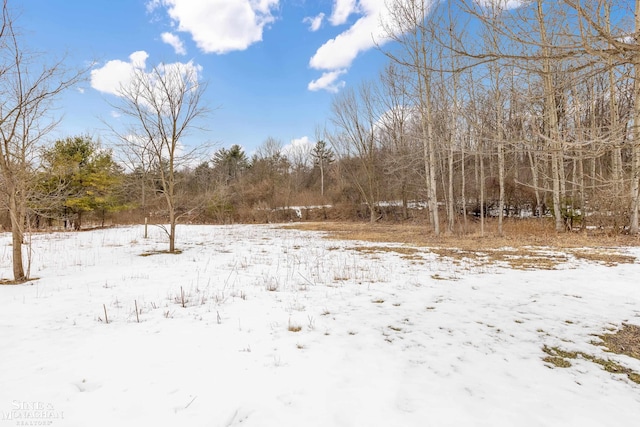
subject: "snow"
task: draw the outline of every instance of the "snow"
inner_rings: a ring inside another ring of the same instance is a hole
[[[86,426],[420,426],[604,426],[635,425],[640,418],[640,386],[589,361],[577,358],[568,369],[555,368],[544,362],[543,345],[610,358],[640,373],[640,360],[609,353],[592,344],[596,335],[627,322],[640,324],[639,263],[611,267],[574,259],[552,271],[520,271],[498,266],[456,264],[422,249],[408,259],[393,251],[355,251],[353,247],[384,245],[323,239],[321,234],[266,225],[178,226],[178,245],[184,253],[140,255],[167,248],[163,231],[152,227],[146,240],[141,227],[33,235],[33,276],[40,278],[26,285],[0,287],[0,427],[19,425]],[[1,234],[0,277],[10,278],[10,237]],[[640,258],[639,248],[619,249]],[[142,310],[137,323],[135,304]]]

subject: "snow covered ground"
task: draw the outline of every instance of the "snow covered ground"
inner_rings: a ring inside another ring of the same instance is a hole
[[[40,279],[25,285],[0,287],[0,427],[27,425],[78,426],[446,426],[631,426],[640,421],[640,386],[589,361],[577,358],[569,369],[555,368],[544,362],[543,345],[610,358],[640,373],[640,360],[609,353],[592,344],[595,335],[628,322],[640,325],[640,266],[638,262],[611,267],[574,259],[555,270],[523,271],[493,266],[456,265],[423,249],[407,258],[397,251],[354,251],[355,242],[322,239],[322,234],[261,225],[178,226],[178,245],[184,253],[140,255],[167,248],[165,237],[157,227],[144,240],[142,226],[75,233],[38,234],[33,237],[33,275]],[[10,278],[10,238],[6,233],[0,236],[0,278]],[[640,258],[639,248],[620,249]],[[357,246],[383,246],[358,242]]]

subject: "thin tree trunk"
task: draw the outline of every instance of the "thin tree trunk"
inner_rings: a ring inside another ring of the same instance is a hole
[[[18,198],[19,196],[14,188],[9,188],[9,210],[11,222],[12,238],[12,259],[13,273],[15,282],[24,282],[27,278],[24,271],[22,249],[24,234],[23,225],[24,227],[24,219]]]
[[[538,167],[537,156],[534,160],[534,155],[530,149],[527,153],[529,160],[531,173],[532,175],[532,183],[536,200],[536,204],[534,212],[538,211],[541,219],[544,214],[542,211],[542,204],[540,195],[540,191],[538,181]]]
[[[639,230],[640,188],[640,55],[636,55],[634,90],[635,95],[634,106],[634,110],[632,150],[632,161],[630,195],[631,199],[630,226],[630,234],[638,234]],[[640,0],[636,0],[636,24],[638,29],[640,29]]]
[[[324,171],[322,155],[321,158],[319,160],[320,171],[321,179],[321,196],[323,200],[324,198]]]
[[[464,145],[461,149],[461,198],[462,208],[463,222],[464,232],[467,233],[467,218],[466,183],[465,163],[466,161],[464,147]]]
[[[495,109],[496,130],[495,135],[497,139],[498,177],[499,185],[499,197],[498,208],[499,212],[498,217],[498,235],[503,237],[503,223],[505,200],[505,153],[504,144],[502,100],[499,88],[499,71],[494,71],[496,80],[495,87]]]
[[[631,196],[630,229],[630,234],[638,234],[639,230],[640,188],[640,53],[635,53],[634,60],[634,72],[635,76],[634,85],[633,133],[632,146],[632,161],[630,195]],[[635,0],[635,32],[637,35],[640,31],[640,0]]]
[[[562,148],[559,140],[560,134],[558,124],[553,77],[551,73],[551,62],[546,30],[544,22],[543,4],[542,0],[537,0],[537,11],[538,23],[540,31],[542,54],[542,75],[545,105],[545,127],[547,131],[548,144],[550,149],[554,218],[555,216],[555,228],[557,232],[562,232],[565,228],[562,211],[561,202],[561,174]]]
[[[455,214],[455,208],[454,187],[453,183],[454,169],[454,152],[453,141],[450,141],[450,145],[448,163],[448,172],[449,170],[448,179],[448,228],[447,230],[448,234],[452,234],[454,230]]]
[[[621,146],[617,133],[619,129],[618,110],[618,96],[616,87],[615,69],[612,56],[607,57],[607,65],[609,68],[608,76],[609,76],[609,110],[610,115],[609,132],[610,143],[613,147],[611,162],[614,197],[619,198],[622,192],[624,184],[623,179],[622,153]],[[604,4],[606,24],[606,30],[610,35],[611,31],[610,4]]]
[[[423,101],[422,115],[423,141],[423,157],[426,176],[426,183],[428,203],[434,233],[436,236],[440,235],[438,208],[437,198],[436,169],[435,146],[433,139],[433,125],[432,120],[430,84],[428,77],[423,76],[421,88],[421,97]],[[425,64],[425,73],[427,72]]]
[[[448,207],[448,233],[452,234],[454,230],[455,220],[455,207],[454,184],[454,155],[458,130],[457,126],[458,114],[458,78],[454,67],[453,84],[453,110],[450,115],[450,131],[448,161],[448,196],[449,200]]]
[[[171,218],[170,221],[169,246],[169,252],[171,253],[175,252],[175,245],[176,227],[176,223],[174,215],[170,215]]]
[[[633,83],[634,100],[633,109],[633,128],[631,144],[631,184],[630,188],[631,194],[631,212],[629,224],[629,232],[632,234],[638,234],[638,211],[640,208],[640,115],[640,52],[636,52],[633,59],[634,75],[635,79]],[[635,32],[637,35],[640,31],[640,0],[635,0]]]
[[[581,224],[581,231],[585,231],[587,222],[587,215],[585,203],[585,191],[584,168],[584,160],[582,150],[580,152],[580,157],[578,163],[578,170],[579,178],[578,176],[579,194],[579,201]]]
[[[480,211],[481,233],[481,237],[484,237],[485,219],[485,211],[484,207],[485,203],[485,180],[484,161],[483,157],[485,153],[481,152],[479,160],[480,178]]]
[[[435,146],[434,140],[431,81],[430,68],[428,65],[427,41],[428,37],[426,33],[423,25],[420,25],[421,35],[420,46],[418,50],[420,63],[418,68],[419,93],[422,109],[423,144],[425,169],[427,182],[428,204],[431,215],[434,234],[439,237],[440,231],[437,195]],[[424,3],[421,3],[421,10],[425,8]]]
[[[498,165],[499,187],[499,205],[498,228],[498,235],[502,237],[504,235],[503,226],[503,222],[505,206],[505,163],[504,144],[502,140],[501,136],[499,136],[500,140],[497,147],[498,151]]]

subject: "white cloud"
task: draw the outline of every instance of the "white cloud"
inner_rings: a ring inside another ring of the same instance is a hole
[[[149,0],[146,4],[146,9],[148,13],[151,13],[157,9],[161,4],[161,0]]]
[[[623,43],[629,44],[633,44],[635,43],[635,39],[633,35],[626,35],[628,36],[624,36],[617,39],[618,42]]]
[[[168,32],[163,32],[161,36],[163,42],[170,45],[174,48],[175,53],[179,55],[186,55],[186,50],[182,41],[179,36]]]
[[[295,138],[291,140],[289,144],[284,147],[283,146],[283,151],[287,151],[285,150],[290,149],[303,148],[301,149],[313,148],[314,144],[310,139],[308,136],[304,136],[300,138]]]
[[[128,62],[117,60],[108,61],[104,66],[95,69],[91,71],[91,87],[101,92],[110,94],[120,96],[122,89],[128,87],[135,72],[146,72],[146,61],[149,55],[143,51],[138,51],[131,54]],[[158,72],[165,74],[177,73],[182,76],[193,79],[198,79],[202,70],[201,66],[190,61],[186,63],[179,62],[164,64],[160,64],[155,67]],[[150,77],[150,82],[154,82],[156,79]]]
[[[388,19],[389,13],[385,4],[385,0],[360,0],[359,9],[363,15],[348,29],[334,38],[329,40],[319,48],[310,60],[309,64],[312,68],[324,70],[332,70],[349,67],[358,54],[385,42],[382,33],[381,23]]]
[[[340,81],[336,82],[339,76],[347,72],[344,68],[341,70],[337,70],[326,72],[319,78],[310,82],[308,85],[308,90],[315,91],[322,90],[326,90],[333,93],[337,93],[340,89],[344,87],[346,83],[344,81]]]
[[[303,19],[303,23],[305,23],[309,24],[309,30],[313,32],[317,31],[321,26],[325,15],[324,13],[320,13],[320,14],[314,17],[306,17]]]
[[[177,27],[178,31],[190,33],[198,48],[206,53],[216,53],[221,54],[236,50],[244,50],[254,43],[261,41],[264,27],[274,21],[273,11],[279,6],[279,0],[153,0],[147,3],[148,8],[157,8],[158,1],[165,7],[169,16]]]
[[[488,7],[495,6],[500,10],[508,10],[517,8],[522,6],[523,0],[477,0],[480,5],[484,7]]]
[[[346,72],[358,55],[388,41],[384,36],[383,24],[390,22],[390,14],[386,5],[386,0],[358,0],[334,0],[333,14],[329,20],[333,24],[344,23],[352,13],[358,13],[359,17],[353,25],[334,38],[329,40],[322,45],[310,59],[309,66],[314,69],[326,71],[320,78],[309,83],[308,90],[314,90],[324,89],[335,93],[346,84],[343,82],[335,83],[337,76]]]
[[[91,86],[95,89],[101,92],[117,95],[122,85],[128,84],[135,69],[144,69],[146,65],[146,61],[148,54],[144,51],[138,51],[131,54],[128,62],[117,60],[108,61],[105,65],[100,68],[95,69],[91,71]]]
[[[289,144],[283,146],[281,152],[292,161],[295,163],[301,163],[306,164],[309,160],[311,151],[316,144],[310,140],[308,136],[302,136],[304,137],[292,139]]]
[[[144,69],[146,66],[146,60],[147,60],[149,56],[147,52],[143,51],[136,51],[129,56],[131,63],[133,67],[138,68]]]
[[[523,0],[505,0],[505,9],[512,9],[521,7],[523,4]]]
[[[329,19],[330,23],[335,26],[340,25],[345,23],[350,15],[356,11],[356,0],[334,0],[334,4],[332,14]]]

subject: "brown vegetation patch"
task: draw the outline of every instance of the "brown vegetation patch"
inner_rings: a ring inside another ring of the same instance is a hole
[[[633,256],[621,254],[610,248],[598,248],[596,249],[576,249],[570,251],[572,255],[579,259],[594,262],[601,263],[608,266],[615,266],[621,264],[633,264],[637,259]]]
[[[37,280],[39,280],[39,278],[30,278],[18,281],[11,279],[0,279],[0,286],[4,286],[5,285],[9,286],[14,285],[19,285],[28,283]]]
[[[415,248],[411,247],[397,246],[356,246],[351,249],[363,253],[387,253],[391,252],[400,254],[404,256],[409,256],[414,255],[420,251]]]
[[[327,238],[333,239],[366,241],[380,243],[398,243],[414,246],[400,247],[390,247],[378,246],[370,247],[358,246],[353,249],[363,252],[397,252],[414,259],[420,251],[417,247],[422,247],[435,254],[452,260],[456,263],[465,262],[474,265],[505,264],[515,269],[530,270],[548,270],[570,261],[570,257],[559,251],[565,251],[579,259],[611,266],[636,262],[636,257],[620,253],[618,247],[639,245],[638,239],[630,236],[589,233],[556,233],[547,221],[535,220],[506,221],[504,229],[506,236],[498,236],[489,232],[483,237],[473,233],[434,237],[427,224],[392,223],[320,222],[297,223],[291,227],[301,230],[327,232]]]
[[[518,270],[553,270],[559,265],[566,261],[566,257],[558,256],[530,256],[523,255],[515,257],[505,258],[502,260],[507,263],[512,268]]]
[[[153,255],[166,254],[177,255],[182,254],[182,250],[175,250],[171,252],[167,250],[159,250],[155,251],[150,251],[140,254],[140,256],[145,257],[151,256]]]
[[[621,329],[614,333],[608,333],[598,336],[602,341],[602,345],[606,347],[611,352],[621,354],[640,359],[640,326],[629,324],[623,324]]]
[[[548,355],[542,359],[545,362],[560,368],[568,368],[572,366],[570,360],[577,359],[579,358],[596,364],[606,371],[613,374],[625,375],[630,381],[640,384],[640,374],[610,359],[603,359],[584,352],[572,352],[561,349],[557,347],[549,347],[545,345],[541,350]]]
[[[323,231],[329,233],[328,237],[343,240],[359,240],[373,242],[402,243],[416,246],[439,247],[451,247],[476,251],[491,248],[502,248],[506,247],[519,248],[527,246],[536,247],[550,247],[558,249],[597,248],[608,248],[640,245],[640,241],[637,237],[620,234],[611,235],[606,233],[590,232],[576,233],[572,232],[556,233],[550,222],[537,220],[518,220],[506,221],[504,227],[504,236],[498,236],[494,230],[495,226],[488,220],[484,237],[476,230],[466,233],[455,233],[451,235],[434,236],[428,224],[410,223],[329,222],[302,222],[287,226],[295,229],[311,231]]]
[[[457,260],[468,260],[472,261],[479,260],[485,260],[489,258],[489,253],[487,252],[467,250],[455,248],[429,248],[430,251],[442,257],[445,257]]]

